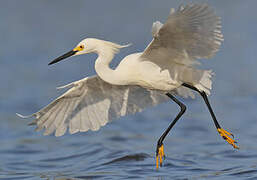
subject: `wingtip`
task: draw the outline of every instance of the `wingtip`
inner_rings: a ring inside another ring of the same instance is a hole
[[[16,113],[17,116],[24,119],[32,117],[32,115],[25,116],[18,113]]]
[[[68,88],[70,88],[74,86],[74,82],[68,84],[67,85],[56,87],[57,90]]]
[[[129,43],[125,45],[122,45],[122,48],[126,48],[127,47],[132,46],[132,43]]]

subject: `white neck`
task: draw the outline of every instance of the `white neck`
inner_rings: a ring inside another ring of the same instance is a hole
[[[102,48],[97,50],[98,57],[95,62],[95,68],[96,72],[102,80],[111,84],[118,85],[125,85],[125,83],[120,76],[120,74],[118,74],[117,70],[114,70],[109,67],[109,65],[113,58],[115,53],[110,49],[108,48]]]

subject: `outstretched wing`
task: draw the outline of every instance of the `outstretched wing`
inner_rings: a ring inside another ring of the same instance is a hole
[[[157,21],[153,25],[152,31],[153,37],[152,41],[145,50],[142,55],[144,59],[152,61],[158,63],[158,61],[164,62],[170,60],[180,64],[191,65],[198,62],[192,60],[203,58],[209,58],[213,56],[218,50],[223,40],[223,36],[221,32],[221,21],[219,17],[215,15],[214,10],[209,7],[205,4],[191,4],[184,7],[181,6],[176,12],[172,9],[170,14],[167,20],[164,25]]]
[[[92,77],[86,78],[72,83],[60,88],[72,87],[65,93],[59,97],[47,106],[32,115],[35,119],[31,124],[37,126],[36,130],[41,130],[45,128],[44,135],[48,135],[54,132],[56,136],[62,136],[66,131],[68,127],[71,134],[78,132],[82,132],[90,130],[97,130],[111,120],[130,114],[142,111],[144,108],[156,105],[167,100],[167,97],[161,93],[145,89],[138,86],[122,86],[112,85],[103,81],[97,75]]]

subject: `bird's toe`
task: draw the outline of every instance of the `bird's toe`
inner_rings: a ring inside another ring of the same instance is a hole
[[[230,144],[236,149],[240,149],[239,148],[236,144],[238,142],[234,140],[234,135],[231,133],[221,128],[219,128],[217,129],[222,138],[228,142]]]
[[[161,145],[157,145],[156,156],[156,169],[160,168],[159,167],[159,165],[162,166],[165,155],[164,154],[164,147],[162,143]]]

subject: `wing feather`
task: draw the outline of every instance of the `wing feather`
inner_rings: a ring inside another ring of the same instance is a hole
[[[31,115],[34,119],[31,124],[36,126],[37,131],[45,129],[44,135],[49,135],[55,131],[55,136],[63,136],[69,127],[69,133],[84,132],[90,130],[97,130],[106,123],[125,115],[131,114],[142,111],[145,108],[159,104],[168,100],[166,96],[160,92],[145,89],[138,86],[120,86],[112,85],[103,81],[97,76],[86,78],[63,87],[70,87],[70,89],[48,105],[39,111]]]
[[[152,41],[145,50],[142,55],[143,59],[152,61],[158,64],[162,63],[165,61],[172,61],[181,64],[188,65],[192,65],[197,63],[196,59],[205,58],[211,58],[218,50],[223,40],[223,36],[221,32],[221,21],[219,17],[215,13],[213,9],[206,4],[189,4],[184,7],[180,6],[178,10],[170,14],[167,20],[164,25],[160,26],[160,22],[155,22],[153,25],[153,39]]]

